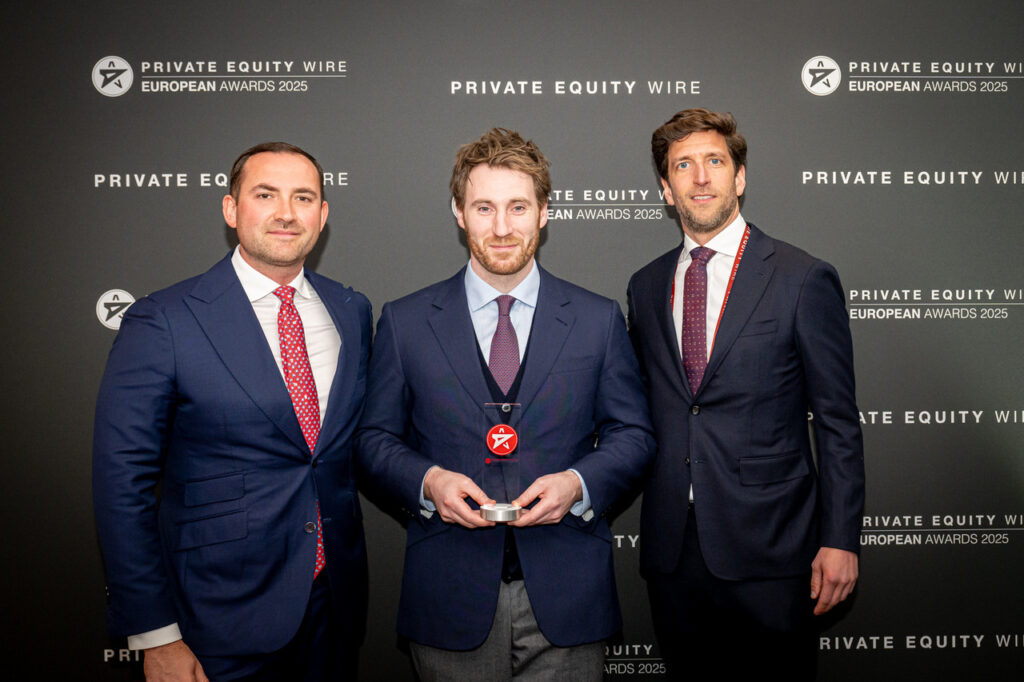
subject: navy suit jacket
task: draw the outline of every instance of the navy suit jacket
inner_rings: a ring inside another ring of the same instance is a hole
[[[329,581],[347,635],[360,638],[365,624],[367,573],[361,515],[354,480],[351,440],[362,410],[371,328],[370,304],[361,294],[307,270],[306,275],[334,320],[343,341],[316,450],[311,453],[304,439],[289,396],[262,329],[227,256],[206,273],[140,299],[128,309],[110,354],[97,403],[94,437],[93,483],[95,511],[108,579],[110,628],[114,635],[140,634],[178,621],[185,641],[199,655],[231,656],[278,650],[291,639],[303,618],[314,574],[316,533],[311,531],[319,501]]]
[[[669,299],[682,245],[652,262],[632,276],[628,291],[630,332],[646,378],[658,449],[655,465],[643,493],[641,563],[642,571],[672,572],[678,563],[685,529],[688,489],[692,483],[701,548],[711,573],[728,580],[807,574],[817,550],[823,545],[858,552],[864,493],[863,452],[858,410],[855,402],[852,345],[842,286],[833,267],[786,243],[772,239],[751,224],[751,234],[722,318],[702,382],[694,396],[684,374]],[[816,467],[809,436],[808,413],[812,414],[817,453]]]
[[[484,434],[500,420],[484,375],[465,293],[464,272],[383,307],[378,326],[365,411],[357,440],[359,462],[370,482],[408,513],[407,542],[398,627],[400,635],[425,645],[456,650],[474,649],[487,637],[495,611],[501,578],[505,526],[472,530],[419,513],[419,497],[423,475],[434,465],[466,474],[498,502],[514,499],[539,476],[575,467],[587,484],[595,517],[588,521],[568,513],[559,524],[514,529],[525,584],[540,628],[552,643],[565,646],[601,640],[622,627],[612,567],[612,539],[605,514],[609,506],[641,478],[654,451],[647,410],[635,358],[618,304],[541,271],[540,289],[520,389],[510,423],[520,436],[514,462],[489,463]]]

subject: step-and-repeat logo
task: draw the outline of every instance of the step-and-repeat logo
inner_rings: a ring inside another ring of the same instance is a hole
[[[117,56],[107,56],[96,62],[91,71],[92,82],[97,91],[108,97],[117,97],[130,90],[138,74],[138,92],[146,94],[247,93],[270,93],[301,94],[309,92],[320,85],[348,78],[348,61],[343,59],[289,59],[274,57],[266,59],[238,60],[145,59],[137,61],[134,70],[127,60]]]
[[[97,301],[95,310],[99,322],[106,327],[113,330],[119,330],[125,312],[136,299],[126,291],[118,289],[112,289],[102,294]]]
[[[92,69],[92,82],[97,91],[108,97],[117,97],[122,95],[130,89],[134,80],[134,73],[129,63],[121,57],[115,56],[107,56],[98,61]]]
[[[914,93],[939,93],[957,95],[980,93],[989,94],[1008,93],[1016,82],[1024,79],[1024,62],[1019,59],[999,61],[956,59],[939,60],[907,59],[903,60],[860,58],[847,59],[844,90],[851,93],[899,94]],[[829,57],[821,55],[809,59],[801,68],[801,81],[807,91],[816,96],[830,95],[840,87],[844,79],[843,70],[836,61]]]
[[[818,96],[829,95],[839,87],[842,79],[842,74],[838,64],[832,59],[826,56],[816,56],[805,63],[802,69],[801,77],[804,87],[811,93]]]

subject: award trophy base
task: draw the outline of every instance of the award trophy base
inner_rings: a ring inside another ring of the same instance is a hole
[[[481,516],[486,520],[498,522],[505,522],[518,520],[522,508],[514,504],[503,503],[482,505],[480,509]]]

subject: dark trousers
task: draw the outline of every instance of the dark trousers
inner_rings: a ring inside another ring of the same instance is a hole
[[[669,679],[745,680],[776,677],[789,680],[813,680],[816,673],[816,651],[813,627],[813,603],[810,597],[810,569],[806,575],[772,579],[734,581],[717,578],[708,570],[701,549],[696,526],[696,514],[691,506],[680,563],[672,574],[648,574],[647,581],[655,632],[666,667]]]
[[[299,682],[347,682],[356,679],[359,642],[345,642],[336,616],[326,569],[314,580],[305,614],[297,632],[290,642],[278,651],[266,654],[235,657],[221,657],[201,656],[200,661],[211,682],[229,681],[264,682],[283,680]]]

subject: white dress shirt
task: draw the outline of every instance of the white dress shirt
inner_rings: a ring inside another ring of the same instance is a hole
[[[723,302],[736,255],[746,228],[746,223],[740,214],[733,221],[703,246],[716,252],[707,262],[707,325],[706,329],[707,353],[710,358],[716,330],[722,310]],[[674,283],[673,318],[679,352],[682,353],[682,329],[685,273],[692,260],[690,252],[699,245],[684,233],[684,245],[679,257]]]
[[[335,377],[342,340],[331,316],[315,290],[305,277],[304,270],[288,284],[297,290],[293,300],[302,322],[310,365],[317,390],[321,423],[325,414],[329,393]],[[253,268],[243,259],[237,247],[232,257],[232,264],[263,330],[279,371],[284,378],[277,321],[281,300],[273,293],[280,285]]]
[[[323,302],[305,277],[304,270],[288,284],[297,290],[293,300],[302,322],[309,360],[318,395],[321,424],[325,414],[330,389],[334,380],[342,341],[340,334]],[[237,246],[230,260],[263,330],[279,371],[284,381],[277,321],[281,300],[272,292],[280,286],[244,261]],[[129,649],[145,649],[163,645],[182,639],[178,623],[173,623],[158,629],[127,637]]]
[[[737,253],[746,228],[746,221],[738,214],[733,221],[704,245],[715,252],[707,262],[707,280],[706,329],[707,355],[710,359],[716,330],[723,309],[722,307]],[[674,293],[672,309],[674,325],[677,341],[677,351],[682,355],[682,329],[685,273],[692,260],[690,252],[699,245],[684,233],[684,245],[680,254],[674,280]],[[689,502],[694,502],[692,483],[689,489]]]

